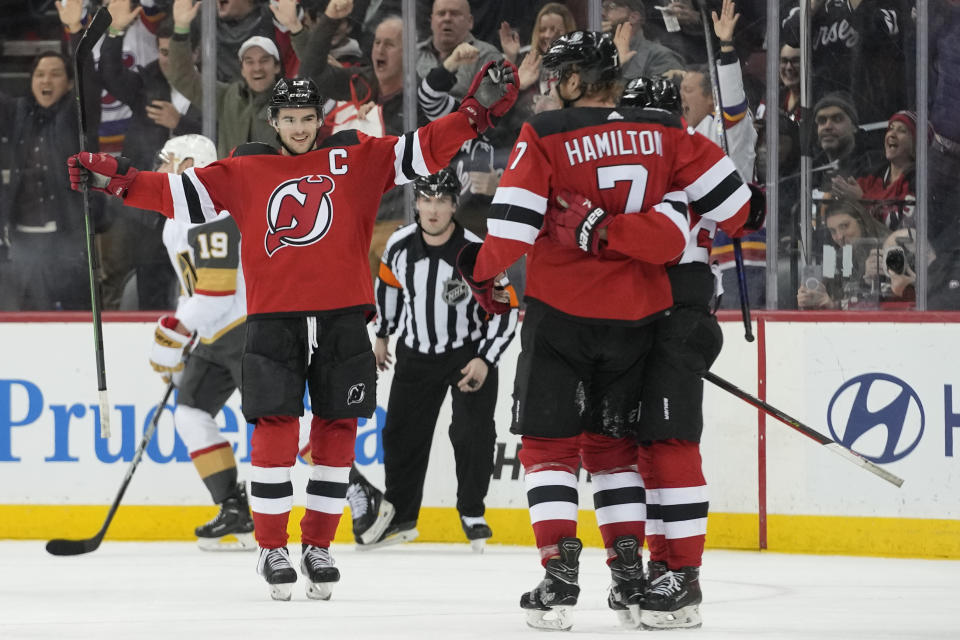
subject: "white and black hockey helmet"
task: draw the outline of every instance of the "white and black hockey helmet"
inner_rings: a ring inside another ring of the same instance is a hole
[[[204,167],[218,160],[216,147],[210,139],[202,135],[196,134],[187,134],[168,139],[157,156],[160,164],[173,162],[177,167],[187,159],[193,159],[193,167],[198,168]]]
[[[434,174],[427,176],[421,176],[416,179],[414,183],[414,190],[417,196],[421,196],[429,198],[437,198],[446,195],[450,195],[453,200],[453,204],[457,203],[461,187],[460,183],[454,171],[448,168],[444,168]]]
[[[312,79],[298,76],[294,78],[282,78],[275,84],[269,106],[269,116],[271,120],[276,118],[279,108],[316,108],[319,117],[323,118],[323,107],[325,99],[321,94],[318,86]]]

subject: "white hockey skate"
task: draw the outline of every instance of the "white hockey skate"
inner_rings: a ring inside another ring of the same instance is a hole
[[[281,547],[272,549],[261,548],[257,568],[257,573],[264,577],[269,587],[271,598],[275,600],[286,601],[291,600],[293,586],[297,579],[297,574],[290,562],[287,547]]]
[[[340,580],[340,574],[327,548],[304,544],[302,547],[301,572],[307,580],[306,594],[309,599],[320,600],[327,600],[331,598],[333,585]]]

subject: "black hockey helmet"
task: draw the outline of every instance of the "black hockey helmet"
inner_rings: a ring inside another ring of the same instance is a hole
[[[322,118],[323,107],[325,100],[321,95],[318,87],[314,81],[308,78],[299,76],[294,78],[282,78],[275,84],[269,108],[271,118],[275,118],[278,110],[282,108],[315,108]]]
[[[444,195],[450,195],[456,205],[461,188],[461,185],[454,171],[448,168],[444,168],[436,173],[428,176],[421,176],[416,179],[414,183],[414,190],[417,196],[422,196],[430,198],[440,197]]]
[[[585,85],[614,81],[619,78],[620,70],[619,55],[616,47],[610,35],[595,31],[580,30],[570,32],[554,40],[543,57],[542,63],[545,69],[556,71],[562,79],[572,71],[579,72],[582,81]]]
[[[630,81],[626,86],[620,100],[620,105],[628,107],[653,108],[665,110],[678,114],[682,111],[680,94],[675,84],[668,79],[656,77],[639,77]]]

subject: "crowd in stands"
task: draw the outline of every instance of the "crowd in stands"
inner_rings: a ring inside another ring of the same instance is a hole
[[[766,2],[739,0],[736,20],[708,19],[721,78],[735,89],[723,97],[722,119],[736,164],[744,179],[766,185],[768,166],[777,164],[779,238],[767,238],[764,231],[743,240],[753,304],[764,306],[766,285],[765,243],[776,242],[785,267],[777,272],[780,308],[841,309],[912,304],[916,274],[916,146],[919,135],[929,139],[928,298],[931,308],[960,308],[960,227],[954,220],[960,189],[960,122],[953,109],[960,101],[960,2],[933,0],[930,5],[929,69],[916,69],[916,11],[912,0],[811,0],[812,109],[800,107],[800,12],[796,0],[782,0],[780,50],[765,51]],[[324,136],[352,127],[374,136],[403,132],[403,22],[400,0],[218,0],[216,86],[205,86],[201,72],[201,3],[194,0],[106,0],[113,21],[84,75],[88,149],[120,153],[141,169],[155,169],[158,152],[169,137],[201,131],[203,93],[216,92],[216,145],[220,158],[245,141],[279,144],[266,116],[273,87],[279,77],[312,77],[326,98]],[[80,196],[69,189],[63,160],[79,148],[72,53],[99,0],[63,0],[54,4],[63,32],[62,48],[39,55],[32,68],[29,94],[0,96],[0,311],[85,309],[90,305]],[[485,234],[486,213],[520,127],[532,114],[563,107],[540,60],[555,37],[586,26],[590,0],[416,0],[417,121],[420,125],[454,110],[474,74],[488,61],[505,58],[517,65],[521,94],[515,108],[481,138],[466,144],[451,166],[464,186],[457,218],[476,234]],[[717,117],[700,8],[693,0],[602,0],[602,27],[619,49],[623,81],[642,76],[665,76],[678,84],[688,126],[709,129]],[[162,244],[158,218],[93,195],[90,208],[102,264],[103,301],[105,309],[168,309],[175,303],[176,281]],[[378,213],[370,262],[374,270],[388,236],[404,221],[404,191],[394,190],[385,197]],[[725,306],[736,299],[729,238],[715,240],[716,262],[724,272]],[[917,130],[916,73],[929,73],[929,131]],[[800,212],[800,157],[812,156],[812,212]],[[779,56],[779,104],[765,105],[765,59]],[[772,125],[779,131],[779,158],[767,157],[765,130]],[[510,278],[523,293],[521,264]],[[900,252],[907,256],[901,270],[891,263]]]

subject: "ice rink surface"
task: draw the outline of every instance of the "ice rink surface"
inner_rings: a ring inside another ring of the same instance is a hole
[[[0,638],[139,639],[322,639],[415,638],[419,640],[444,640],[448,638],[535,639],[559,633],[528,629],[518,605],[520,595],[543,577],[534,549],[490,545],[483,555],[472,553],[468,545],[411,544],[364,553],[343,545],[332,548],[343,577],[329,602],[307,601],[300,578],[292,602],[273,602],[262,579],[256,575],[254,552],[204,553],[189,543],[106,543],[89,555],[62,559],[48,555],[39,541],[0,543]],[[960,562],[948,561],[796,555],[708,550],[701,582],[706,602],[701,608],[705,626],[698,630],[655,632],[621,629],[605,601],[609,577],[600,549],[586,549],[581,559],[581,594],[572,631],[559,637],[604,638],[667,633],[669,638],[726,639],[960,639]],[[299,547],[290,546],[292,559],[299,565]]]

